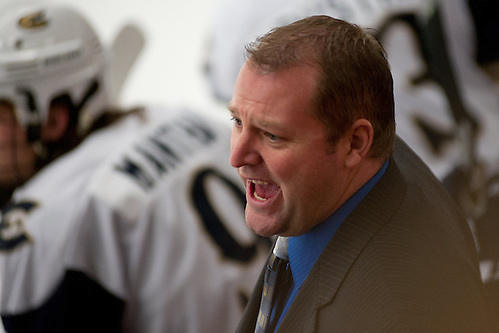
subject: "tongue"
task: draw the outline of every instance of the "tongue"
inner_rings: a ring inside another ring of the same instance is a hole
[[[258,196],[262,198],[270,198],[272,197],[278,192],[279,188],[277,185],[273,184],[255,184],[255,191]]]

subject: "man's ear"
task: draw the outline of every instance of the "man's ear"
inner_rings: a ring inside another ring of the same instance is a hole
[[[349,168],[355,167],[366,158],[369,152],[372,145],[374,136],[374,132],[372,124],[366,119],[357,119],[353,124],[347,134],[347,138],[350,144],[350,149],[345,159],[345,166]]]
[[[42,141],[49,143],[56,142],[62,138],[66,131],[69,123],[69,108],[61,103],[55,103],[51,105],[46,123],[42,126]]]

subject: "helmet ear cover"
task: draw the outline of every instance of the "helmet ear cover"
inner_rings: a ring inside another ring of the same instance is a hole
[[[91,124],[96,119],[112,104],[109,95],[110,88],[109,67],[109,52],[103,48],[96,34],[87,21],[78,13],[70,8],[55,4],[44,4],[23,2],[0,9],[0,92],[0,98],[13,103],[18,123],[26,129],[29,140],[33,142],[40,139],[41,129],[47,120],[51,103],[57,98],[67,95],[70,102],[70,125],[77,127],[83,134]]]

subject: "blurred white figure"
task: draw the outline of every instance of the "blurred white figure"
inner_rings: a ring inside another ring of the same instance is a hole
[[[0,180],[2,197],[0,232],[0,275],[1,287],[0,312],[7,332],[233,332],[268,253],[268,243],[252,234],[247,228],[244,219],[244,193],[237,173],[229,164],[230,127],[197,111],[182,109],[147,108],[127,111],[113,109],[112,105],[122,83],[109,79],[124,80],[127,73],[119,73],[132,65],[140,43],[135,31],[128,30],[115,42],[115,51],[125,44],[126,54],[114,54],[115,63],[107,47],[101,44],[93,30],[79,13],[62,5],[22,2],[0,9]]]
[[[301,15],[301,11],[295,10],[307,1],[301,0],[256,0],[252,1],[240,0],[222,0],[215,10],[215,14],[211,21],[211,29],[207,36],[207,51],[205,60],[206,76],[213,96],[219,100],[226,102],[231,99],[235,81],[241,67],[245,60],[245,45],[266,32],[271,28],[280,25],[278,22],[289,23],[296,14]]]

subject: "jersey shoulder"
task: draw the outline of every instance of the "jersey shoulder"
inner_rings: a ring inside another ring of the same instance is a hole
[[[117,212],[134,219],[148,203],[154,200],[166,188],[172,188],[188,173],[210,163],[221,165],[225,168],[229,166],[229,152],[230,126],[219,119],[206,116],[198,111],[181,109],[177,110],[164,110],[150,109],[147,114],[148,120],[152,125],[138,135],[125,147],[111,157],[106,164],[101,166],[89,181],[88,190],[92,197],[107,205]]]

